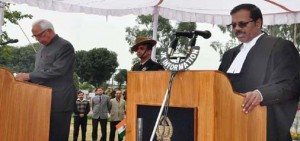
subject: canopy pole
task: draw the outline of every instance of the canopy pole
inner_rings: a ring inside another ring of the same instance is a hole
[[[0,0],[0,35],[2,35],[2,27],[4,20],[4,9],[5,3],[4,2]],[[2,39],[1,37],[0,41]]]
[[[154,6],[153,15],[153,40],[156,40],[157,42],[157,37],[158,21],[159,14],[158,10],[158,6]],[[156,62],[157,61],[156,58],[156,47],[155,45],[152,49],[151,59]]]

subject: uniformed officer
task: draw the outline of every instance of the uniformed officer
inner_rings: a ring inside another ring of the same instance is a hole
[[[140,62],[136,63],[131,69],[131,71],[151,71],[160,70],[164,70],[164,68],[159,63],[155,62],[151,59],[152,47],[156,45],[157,42],[154,40],[149,39],[145,37],[137,37],[135,41],[135,44],[132,48],[131,46],[131,51],[136,52],[137,56],[138,57],[140,58]]]

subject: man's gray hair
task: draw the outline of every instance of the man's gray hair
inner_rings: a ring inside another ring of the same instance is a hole
[[[35,22],[34,22],[32,26],[39,25],[41,27],[42,31],[49,29],[50,29],[54,32],[55,32],[54,29],[53,25],[52,24],[52,23],[47,20],[43,19],[39,20]]]

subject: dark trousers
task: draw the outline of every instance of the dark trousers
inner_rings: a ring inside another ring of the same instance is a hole
[[[72,112],[53,112],[55,113],[51,113],[50,118],[50,128],[49,141],[68,141],[70,128],[71,116]]]
[[[86,134],[87,120],[87,116],[85,116],[81,118],[78,116],[74,116],[74,127],[73,140],[76,141],[77,141],[79,131],[79,127],[81,126],[82,136],[82,141],[86,141]]]
[[[92,126],[93,128],[92,133],[92,137],[93,141],[96,141],[97,139],[98,125],[98,121],[100,121],[101,131],[102,135],[100,141],[106,141],[107,124],[107,119],[103,119],[97,118],[99,119],[92,119]]]
[[[110,124],[110,141],[114,141],[115,138],[116,126],[120,121],[111,121]],[[122,141],[122,140],[118,133],[117,132],[118,136],[118,141]]]

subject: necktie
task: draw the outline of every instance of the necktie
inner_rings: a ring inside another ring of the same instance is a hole
[[[100,95],[99,97],[99,103],[101,103],[101,101],[102,97]]]

